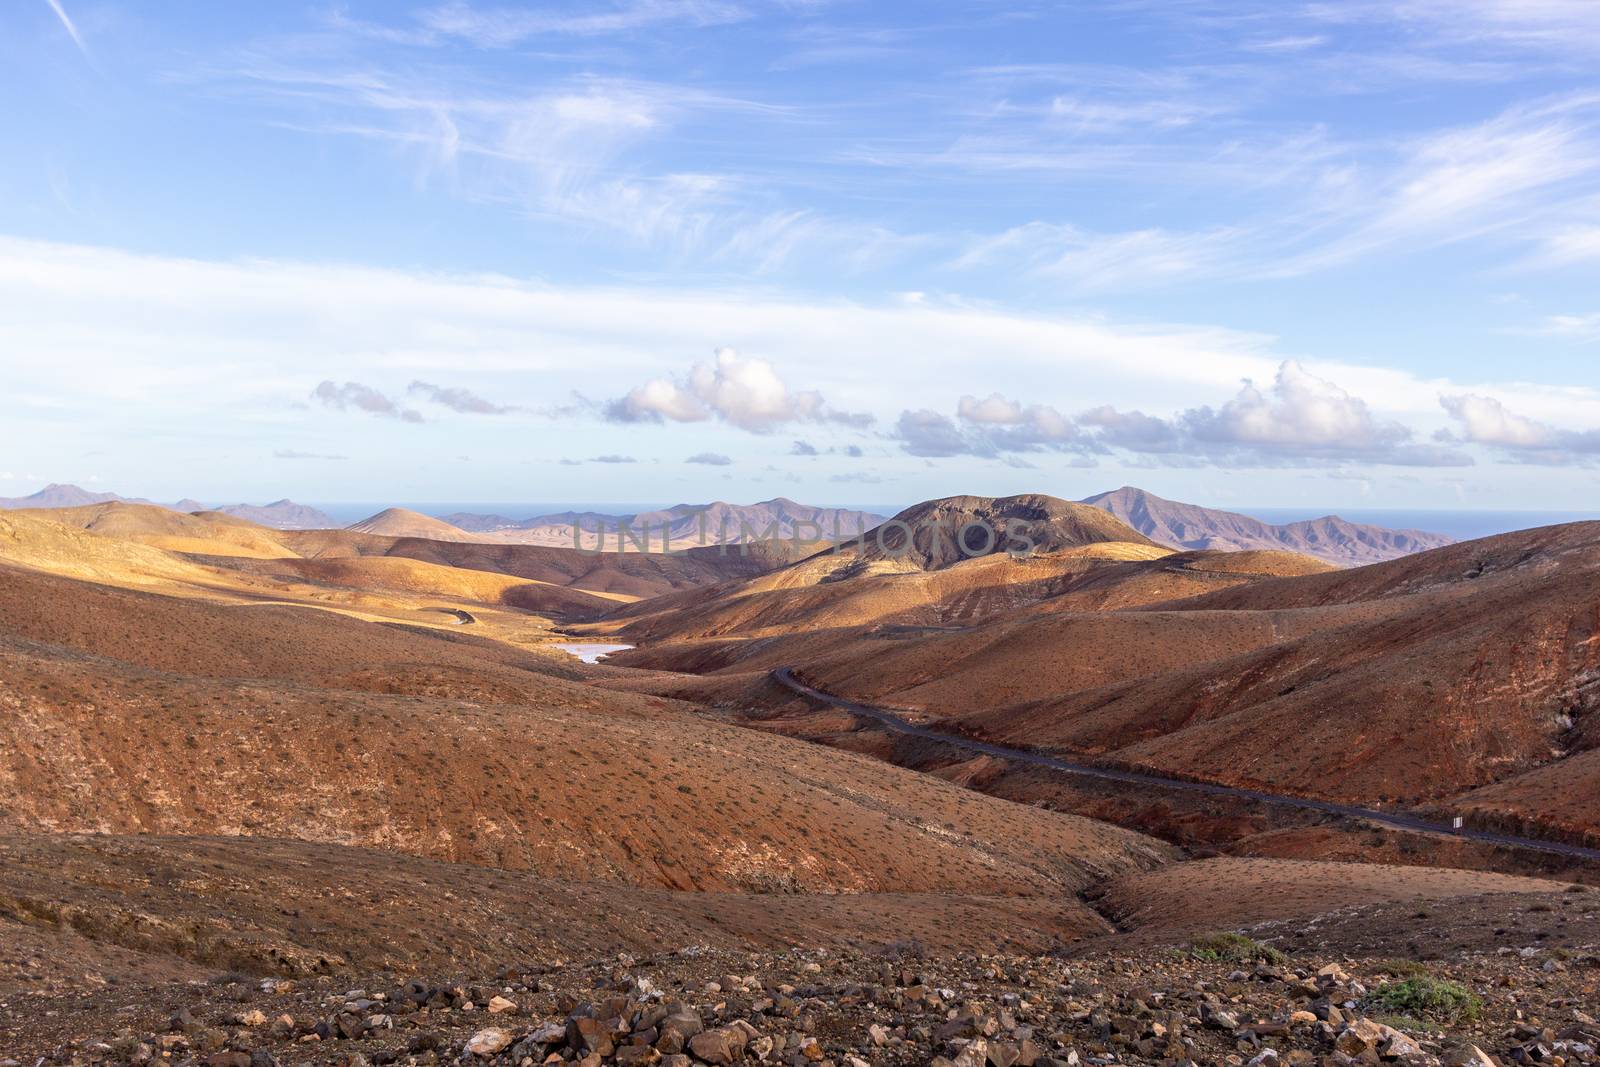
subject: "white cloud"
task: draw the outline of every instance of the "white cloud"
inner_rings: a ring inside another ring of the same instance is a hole
[[[1092,233],[1073,225],[1031,222],[973,243],[952,263],[957,268],[1020,268],[1043,277],[1066,280],[1085,290],[1103,290],[1152,287],[1178,279],[1236,273],[1241,270],[1241,258],[1253,237],[1230,227],[1189,233],[1150,229],[1117,233]]]
[[[1517,448],[1544,448],[1552,446],[1557,433],[1553,427],[1515,414],[1494,398],[1470,394],[1440,397],[1440,402],[1447,412],[1461,424],[1464,436],[1471,442]]]
[[[419,12],[416,18],[423,32],[415,38],[421,44],[448,38],[460,39],[485,48],[507,48],[537,36],[554,35],[588,36],[623,33],[669,23],[708,25],[737,21],[747,16],[739,5],[711,0],[633,0],[613,5],[589,3],[565,12],[548,9],[477,7],[458,0]]]
[[[863,426],[871,416],[829,410],[820,393],[813,390],[791,390],[781,379],[773,365],[765,360],[741,357],[734,349],[725,347],[717,350],[713,361],[695,364],[683,380],[653,379],[605,405],[605,415],[614,422],[658,421],[701,422],[714,416],[744,430],[762,433],[793,422],[830,421]]]
[[[994,393],[982,400],[970,395],[963,395],[958,402],[958,416],[962,419],[973,423],[1004,425],[1019,422],[1023,414],[1021,405],[1004,397],[998,393]]]
[[[1543,237],[1535,253],[1529,260],[1527,265],[1537,267],[1559,268],[1575,264],[1600,261],[1600,225],[1584,223],[1557,228]]]
[[[1533,332],[1542,335],[1588,341],[1593,340],[1600,340],[1600,313],[1577,315],[1549,315]]]
[[[518,411],[515,406],[497,404],[467,389],[459,387],[448,387],[418,380],[412,382],[408,388],[408,393],[425,398],[434,403],[460,413],[473,414],[502,415]]]
[[[1366,402],[1327,380],[1308,373],[1300,364],[1289,360],[1280,367],[1269,394],[1247,380],[1239,395],[1216,411],[1208,407],[1191,410],[1183,418],[1190,432],[1197,440],[1251,446],[1275,446],[1296,449],[1346,449],[1388,445],[1405,439],[1410,433],[1399,423],[1376,420]]]
[[[900,443],[904,451],[913,456],[941,458],[966,455],[989,456],[996,454],[995,446],[984,436],[965,433],[950,416],[928,409],[902,411],[892,434]]]
[[[1429,23],[1442,38],[1462,43],[1496,42],[1509,45],[1561,51],[1583,50],[1600,47],[1600,21],[1590,0],[1400,0],[1376,5],[1376,10],[1401,20]]]
[[[687,389],[668,379],[653,379],[640,386],[635,387],[624,396],[609,403],[606,408],[606,416],[614,421],[623,422],[658,421],[665,419],[676,422],[696,422],[711,418],[711,411]]]
[[[341,384],[330,380],[324,380],[311,392],[311,397],[326,406],[340,410],[355,410],[412,423],[421,423],[423,419],[420,413],[412,409],[406,409],[378,390],[358,382],[348,381]]]
[[[87,58],[89,57],[87,46],[80,33],[79,29],[70,17],[59,0],[46,0],[49,6],[58,19],[78,50]]]
[[[1240,379],[1273,383],[1284,360],[1269,338],[1214,328],[1125,324],[1099,317],[1025,314],[931,298],[915,305],[887,297],[881,305],[777,298],[760,291],[551,286],[497,276],[451,275],[260,260],[211,262],[0,237],[0,351],[12,397],[31,398],[17,411],[20,445],[11,468],[38,469],[51,454],[99,446],[148,469],[151,452],[126,450],[127,437],[156,432],[183,450],[246,430],[258,447],[301,448],[314,427],[320,449],[361,457],[380,439],[393,456],[433,455],[441,435],[479,434],[473,455],[498,447],[537,457],[543,438],[482,436],[516,429],[492,418],[404,427],[397,419],[314,420],[305,398],[320,381],[384,383],[468,381],[493,403],[595,390],[595,384],[664,381],[686,406],[670,410],[718,421],[687,379],[665,374],[661,352],[703,350],[726,339],[777,368],[806,368],[806,390],[826,397],[825,410],[870,411],[893,422],[901,410],[947,413],[958,453],[968,445],[953,414],[963,391],[975,397],[968,413],[980,411],[1004,366],[1009,394],[1048,400],[1102,446],[1129,454],[1175,454],[1171,437],[1185,428],[1173,413],[1238,401]],[[1600,426],[1600,391],[1588,384],[1542,385],[1481,378],[1427,379],[1394,367],[1307,361],[1303,371],[1365,401],[1375,426],[1399,422],[1425,437],[1450,422],[1437,399],[1442,394],[1491,394],[1519,413],[1552,424]],[[547,458],[643,447],[611,440],[617,430],[570,418]],[[764,411],[811,410],[779,401]],[[655,397],[640,410],[671,406]],[[702,446],[732,451],[709,437]]]
[[[1282,166],[1259,159],[1254,169],[1282,188],[1284,196],[1255,217],[1192,229],[1156,227],[1098,233],[1073,223],[1036,220],[968,240],[950,262],[953,269],[1014,270],[1090,292],[1138,289],[1198,280],[1243,280],[1302,276],[1399,249],[1406,252],[1487,238],[1534,245],[1537,250],[1526,265],[1558,267],[1600,256],[1600,230],[1570,220],[1593,210],[1592,191],[1600,172],[1600,95],[1575,93],[1512,107],[1483,122],[1424,133],[1396,143],[1299,146]],[[1097,163],[1091,150],[1074,151],[1074,165],[1107,174],[1161,167],[1147,146],[1125,146],[1121,152]],[[1246,177],[1198,172],[1190,161],[1170,159],[1163,163],[1170,177],[1182,173],[1185,183],[1239,186]],[[995,157],[983,165],[1002,174],[1024,164]]]
[[[1120,451],[1162,457],[1165,463],[1188,465],[1204,461],[1226,466],[1265,466],[1356,462],[1416,466],[1469,465],[1471,458],[1444,445],[1412,445],[1412,431],[1400,422],[1378,418],[1363,399],[1287,360],[1279,367],[1270,391],[1247,380],[1235,397],[1219,407],[1192,407],[1169,419],[1102,405],[1071,418],[1046,405],[1022,405],[995,393],[983,401],[964,395],[957,408],[965,427],[933,410],[905,411],[894,432],[907,453],[922,456],[997,456],[1050,449],[1086,456]]]
[[[1587,462],[1600,455],[1600,430],[1575,431],[1565,429],[1516,413],[1495,397],[1475,394],[1441,395],[1440,404],[1458,424],[1462,438],[1469,442],[1498,448],[1508,455],[1526,462],[1559,465],[1582,461]]]

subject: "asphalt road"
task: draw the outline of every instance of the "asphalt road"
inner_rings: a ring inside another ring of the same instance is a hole
[[[789,666],[772,671],[774,680],[801,695],[873,721],[894,732],[930,739],[960,748],[1070,774],[1116,782],[1222,797],[1245,799],[1263,804],[1365,820],[1410,831],[1442,834],[1498,846],[1528,849],[1600,863],[1600,849],[1469,828],[1458,829],[1402,812],[1373,809],[1221,785],[1192,782],[1146,773],[1076,763],[1025,750],[981,741],[911,723],[888,709],[858,703],[821,691],[798,680]]]

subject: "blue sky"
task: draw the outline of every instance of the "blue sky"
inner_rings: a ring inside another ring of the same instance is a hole
[[[827,0],[626,0],[585,4],[200,4],[20,0],[0,15],[0,244],[0,496],[58,479],[163,499],[628,500],[789,497],[841,503],[908,500],[954,492],[1083,494],[1125,483],[1215,505],[1593,508],[1600,479],[1600,10],[1590,0],[1165,0],[874,4]]]

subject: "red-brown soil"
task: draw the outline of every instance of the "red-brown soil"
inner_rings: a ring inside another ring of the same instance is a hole
[[[718,952],[916,944],[929,953],[1145,950],[1207,928],[1266,928],[1285,943],[1309,943],[1338,927],[1362,945],[1405,943],[1457,911],[1504,927],[1537,905],[1572,923],[1548,933],[1573,939],[1586,921],[1551,883],[1441,867],[1509,864],[1501,853],[1329,819],[1311,825],[1254,809],[1090,785],[860,724],[845,711],[812,707],[769,681],[771,667],[798,664],[812,683],[991,737],[1285,792],[1409,802],[1580,832],[1593,827],[1600,614],[1600,526],[1534,531],[1343,573],[1286,553],[1166,553],[1100,513],[1036,498],[930,504],[943,517],[1039,509],[1056,544],[1033,560],[814,556],[790,565],[785,546],[662,557],[398,538],[340,531],[278,532],[233,520],[117,505],[0,519],[0,996],[15,990],[32,1026],[87,984],[108,991],[234,971],[347,974],[400,968],[495,969],[518,959],[707,947]],[[547,648],[563,615],[608,613],[583,631],[637,637],[645,646],[590,668]],[[1136,957],[1166,974],[1171,954]]]

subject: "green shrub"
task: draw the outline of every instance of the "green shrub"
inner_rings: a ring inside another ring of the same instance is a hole
[[[1239,933],[1218,933],[1195,941],[1191,946],[1190,952],[1194,958],[1211,961],[1240,964],[1258,963],[1281,964],[1287,959],[1281,951]]]
[[[1460,984],[1423,975],[1382,985],[1368,997],[1370,1005],[1387,1013],[1450,1023],[1476,1020],[1482,1008],[1482,1000]]]

